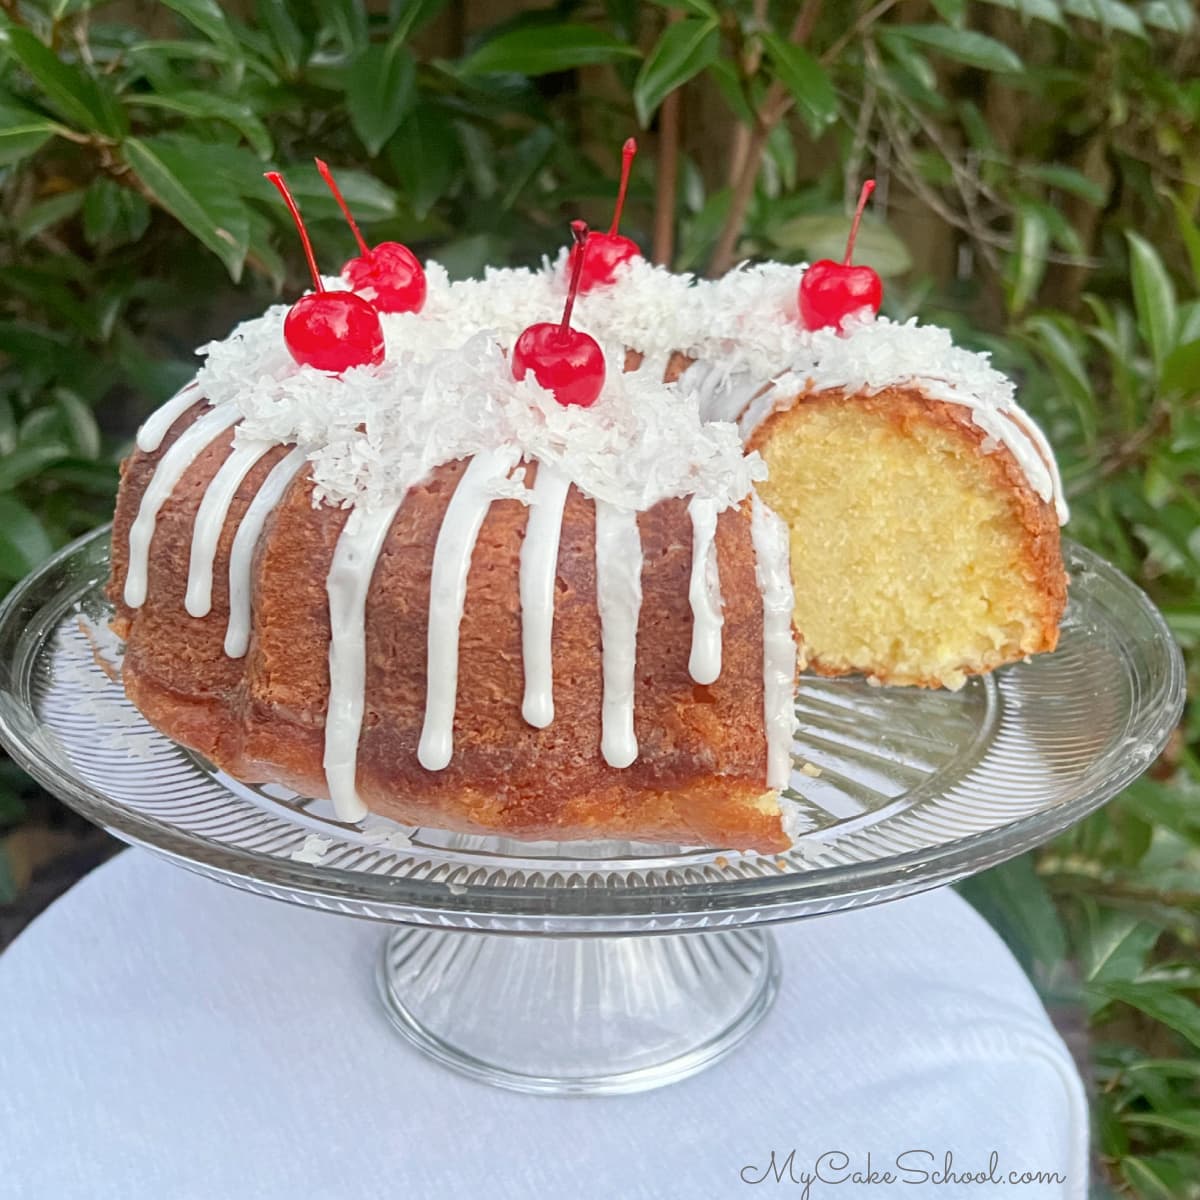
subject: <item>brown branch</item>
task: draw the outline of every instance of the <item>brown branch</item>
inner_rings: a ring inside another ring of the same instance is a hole
[[[821,57],[821,65],[829,65],[834,62],[851,42],[895,6],[900,0],[881,0],[878,4],[861,15],[829,48]]]
[[[677,190],[680,131],[680,89],[674,89],[663,101],[659,116],[659,140],[656,173],[656,194],[652,257],[655,263],[669,267],[673,257]]]
[[[729,209],[710,262],[709,275],[725,274],[734,263],[734,255],[753,193],[768,136],[792,105],[783,82],[775,78],[768,88],[755,117],[740,171],[734,184]],[[820,14],[823,0],[805,0],[789,34],[789,41],[795,45],[803,45],[810,35]]]

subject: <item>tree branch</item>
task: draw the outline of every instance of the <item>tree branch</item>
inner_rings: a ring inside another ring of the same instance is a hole
[[[669,267],[673,257],[677,190],[679,142],[680,138],[680,89],[674,89],[663,101],[659,115],[659,140],[657,160],[656,195],[652,256],[653,262]]]
[[[732,267],[737,244],[753,194],[764,149],[769,135],[791,106],[791,101],[783,84],[777,79],[772,81],[757,112],[733,187],[729,209],[710,261],[709,275],[724,274]],[[803,45],[810,36],[821,11],[823,0],[804,0],[789,35],[789,41],[795,45]]]

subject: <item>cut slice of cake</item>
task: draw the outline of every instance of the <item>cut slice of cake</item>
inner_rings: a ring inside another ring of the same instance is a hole
[[[1067,514],[1052,453],[1036,425],[1015,404],[1013,385],[980,356],[954,346],[948,333],[940,328],[878,319],[854,323],[842,335],[826,329],[810,335],[803,355],[746,409],[739,424],[749,448],[760,451],[769,468],[761,493],[790,525],[796,620],[808,669],[824,674],[862,673],[874,682],[958,688],[971,676],[1055,647],[1067,595],[1058,527]]]

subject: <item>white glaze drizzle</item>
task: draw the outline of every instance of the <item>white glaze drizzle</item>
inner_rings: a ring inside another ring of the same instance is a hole
[[[764,388],[761,393],[752,398],[738,419],[738,428],[743,440],[748,441],[750,437],[766,418],[779,408],[790,407],[799,401],[799,395],[784,389],[789,381],[785,377],[782,381],[774,383]]]
[[[693,618],[692,640],[689,661],[689,672],[693,680],[700,684],[711,684],[720,676],[722,661],[722,634],[723,618],[715,537],[717,524],[717,506],[712,500],[694,497],[688,507],[693,529],[692,563],[689,587],[689,597]]]
[[[253,442],[236,446],[210,482],[195,517],[190,554],[185,609],[192,617],[203,618],[211,611],[213,566],[217,548],[230,507],[239,487],[255,464],[275,446],[271,443]]]
[[[530,499],[530,508],[520,558],[519,589],[522,623],[522,647],[524,678],[522,714],[526,722],[536,728],[547,728],[554,718],[552,644],[555,591],[562,518],[571,480],[545,464],[539,464]]]
[[[368,811],[356,789],[357,750],[365,704],[365,604],[379,554],[400,504],[396,503],[371,510],[354,509],[339,537],[326,583],[331,633],[328,656],[330,682],[325,728],[323,763],[327,785],[337,818],[344,821],[359,821]]]
[[[607,764],[616,768],[628,767],[637,758],[638,748],[634,727],[634,708],[637,631],[642,597],[641,576],[643,557],[636,512],[597,499],[595,503],[595,529],[597,605],[601,623],[603,693],[602,698],[602,754]]]
[[[702,419],[706,421],[736,422],[763,386],[762,377],[743,368],[737,368],[719,360],[698,360],[687,369],[681,381],[685,388],[695,390]]]
[[[177,419],[197,402],[198,397],[192,394],[197,385],[193,380],[146,419],[139,430],[136,439],[137,447],[144,452],[151,453],[158,449],[166,434]]]
[[[229,563],[229,616],[224,645],[225,654],[235,659],[245,655],[249,646],[252,614],[251,593],[251,573],[253,557],[267,519],[279,503],[290,484],[306,462],[305,452],[297,447],[274,465],[243,515],[231,548]]]
[[[788,526],[754,494],[752,500],[751,534],[756,556],[756,576],[763,600],[764,723],[767,743],[767,782],[770,789],[781,790],[787,785],[791,770],[791,753],[795,724],[794,694],[796,650],[792,629],[794,602],[790,565]]]
[[[138,512],[129,533],[129,561],[124,590],[124,602],[132,608],[140,607],[146,599],[148,562],[150,546],[155,530],[158,514],[183,475],[203,450],[219,435],[237,422],[241,415],[236,403],[229,402],[213,408],[190,425],[170,447],[159,461],[142,497]]]
[[[468,574],[477,536],[500,484],[508,475],[520,457],[519,449],[510,445],[479,453],[470,460],[448,505],[434,551],[429,606],[426,706],[417,759],[426,770],[437,771],[447,767],[453,754],[453,722],[457,697],[459,633],[466,595]]]

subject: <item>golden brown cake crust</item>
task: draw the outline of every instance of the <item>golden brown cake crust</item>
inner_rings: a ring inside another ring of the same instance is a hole
[[[555,840],[604,837],[707,844],[777,853],[789,845],[765,779],[762,619],[748,504],[720,514],[716,541],[725,611],[722,676],[705,688],[689,678],[691,527],[686,500],[668,500],[639,515],[644,557],[635,700],[639,757],[629,769],[611,769],[600,755],[601,653],[595,590],[594,505],[572,487],[564,511],[554,625],[555,721],[546,729],[534,729],[521,718],[523,675],[517,574],[528,509],[515,500],[496,500],[484,521],[470,568],[462,626],[453,759],[445,770],[429,773],[416,760],[425,702],[429,585],[436,534],[464,463],[451,463],[405,498],[384,544],[369,591],[366,615],[366,710],[359,745],[357,788],[370,809],[407,824]],[[327,796],[323,765],[330,629],[325,582],[347,511],[312,504],[312,482],[301,472],[270,518],[258,545],[253,574],[254,619],[250,650],[243,660],[224,656],[229,549],[246,507],[281,449],[259,465],[240,489],[217,547],[212,612],[198,620],[183,610],[192,525],[203,491],[228,452],[227,434],[199,456],[163,509],[151,547],[147,602],[135,611],[122,604],[128,533],[146,484],[163,453],[202,409],[198,405],[178,421],[155,454],[136,451],[124,465],[113,538],[114,627],[127,641],[124,677],[127,694],[154,725],[242,780],[281,782],[307,795]]]
[[[1062,561],[1060,529],[1054,505],[1042,499],[1032,488],[1025,473],[1009,449],[1001,445],[984,450],[987,433],[975,424],[967,407],[933,399],[914,388],[891,387],[874,394],[847,394],[841,391],[817,391],[798,395],[790,402],[785,401],[764,419],[747,440],[748,450],[763,450],[780,427],[785,426],[796,409],[814,406],[858,406],[882,416],[904,434],[918,425],[933,425],[961,441],[977,456],[979,471],[991,485],[1007,494],[1011,513],[1022,530],[1020,572],[1030,582],[1036,608],[1033,615],[1038,633],[1035,641],[1019,654],[1014,654],[1006,661],[1014,661],[1025,654],[1052,651],[1057,645],[1059,626],[1067,599],[1067,577]],[[821,662],[820,655],[804,644],[802,630],[798,630],[808,670],[825,675],[845,674],[844,670]],[[944,681],[933,674],[920,678],[901,681],[918,686],[941,687]],[[883,684],[896,682],[882,663],[872,674]]]

